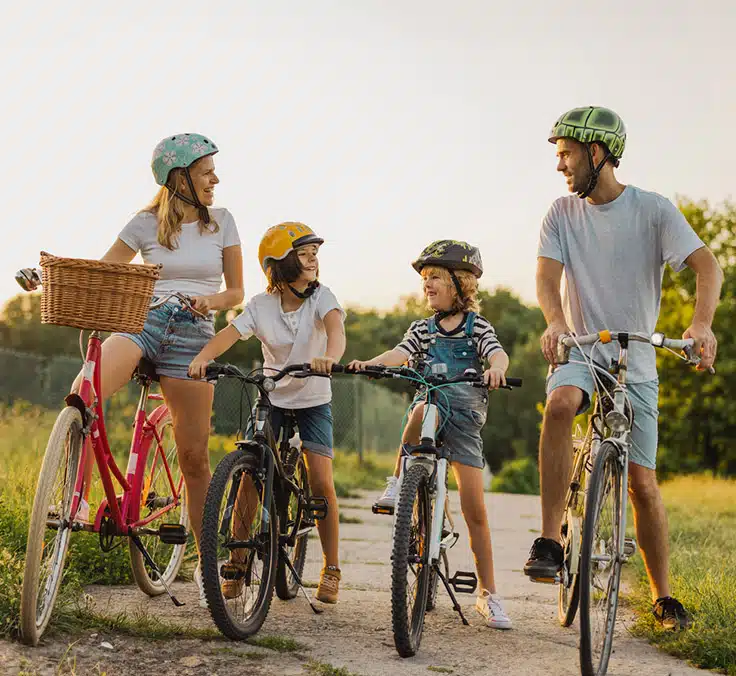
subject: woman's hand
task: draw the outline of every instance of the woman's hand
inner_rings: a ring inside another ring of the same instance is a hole
[[[505,375],[505,369],[497,367],[491,367],[484,372],[483,377],[485,385],[487,386],[489,390],[494,390],[506,384]]]
[[[190,364],[188,371],[190,377],[198,380],[204,378],[206,371],[206,369],[210,362],[210,360],[202,358],[199,354]]]
[[[205,296],[195,296],[191,298],[191,304],[194,309],[206,317],[211,310],[211,302],[209,297]]]
[[[310,364],[311,370],[316,373],[325,374],[329,374],[335,361],[332,357],[324,356],[322,357],[316,357],[312,359]]]

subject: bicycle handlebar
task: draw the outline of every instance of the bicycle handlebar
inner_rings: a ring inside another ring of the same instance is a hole
[[[402,378],[417,381],[417,374],[414,370],[404,367],[366,366],[361,370],[348,369],[346,365],[334,364],[331,372],[353,375],[361,375],[374,378]],[[485,387],[482,375],[475,373],[469,374],[464,374],[448,378],[442,375],[435,375],[425,376],[424,379],[430,386],[466,383],[479,387]],[[504,389],[511,389],[522,386],[522,378],[507,377]]]
[[[212,381],[219,379],[221,377],[234,377],[256,385],[262,385],[265,380],[270,380],[276,383],[286,376],[293,374],[299,374],[293,377],[302,377],[317,376],[328,377],[328,374],[324,374],[312,372],[309,363],[290,365],[272,375],[267,375],[261,371],[256,374],[245,374],[236,366],[231,364],[213,363],[207,366],[205,374],[205,380]]]

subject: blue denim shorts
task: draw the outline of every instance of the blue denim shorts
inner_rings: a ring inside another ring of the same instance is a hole
[[[113,334],[123,336],[134,342],[143,351],[143,356],[154,364],[158,375],[188,380],[188,368],[192,360],[215,334],[213,320],[204,319],[194,314],[189,310],[175,303],[168,302],[149,311],[143,330],[140,334],[120,333]]]
[[[318,455],[330,458],[334,458],[333,443],[333,420],[330,402],[322,405],[299,409],[291,409],[296,417],[296,423],[304,449]],[[284,417],[287,410],[273,405],[270,423],[277,442]],[[252,438],[252,428],[250,424],[245,437]]]
[[[629,458],[631,462],[655,470],[658,439],[658,380],[644,382],[627,384],[627,389],[634,414],[634,422],[630,437],[631,443]],[[578,414],[584,413],[589,409],[595,389],[593,378],[587,366],[572,362],[558,366],[549,373],[546,386],[547,396],[556,388],[569,385],[578,387],[584,394],[582,404]],[[576,347],[570,352],[570,360],[581,361],[582,357]]]

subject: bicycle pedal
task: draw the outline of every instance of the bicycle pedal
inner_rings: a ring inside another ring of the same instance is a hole
[[[309,501],[304,504],[304,510],[308,519],[313,520],[321,520],[325,519],[328,513],[328,503],[325,497],[318,496],[316,497],[312,497]]]
[[[478,581],[475,572],[461,571],[456,571],[452,578],[447,579],[449,583],[457,593],[473,593],[477,590]]]
[[[372,511],[374,514],[394,516],[394,506],[389,506],[379,505],[375,502],[372,506]]]
[[[162,524],[159,528],[158,535],[161,541],[166,544],[177,545],[183,545],[187,543],[188,535],[185,526],[178,524]]]
[[[624,543],[624,556],[628,559],[633,557],[637,553],[638,548],[636,540],[632,537],[626,537]]]

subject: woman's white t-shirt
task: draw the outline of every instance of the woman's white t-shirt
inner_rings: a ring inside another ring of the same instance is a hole
[[[176,249],[170,250],[159,244],[157,239],[158,223],[155,215],[147,212],[138,213],[120,232],[119,239],[136,252],[140,252],[145,264],[162,264],[160,276],[154,288],[154,294],[161,296],[174,292],[195,296],[216,294],[221,290],[223,270],[223,248],[240,245],[240,239],[234,219],[228,210],[223,208],[211,208],[211,219],[219,225],[218,231],[200,233],[199,222],[182,223]]]
[[[297,311],[286,313],[282,310],[280,294],[261,293],[253,297],[247,304],[243,312],[230,322],[241,335],[242,341],[254,335],[261,341],[265,368],[280,370],[289,365],[309,362],[315,357],[324,356],[327,346],[327,335],[323,319],[330,311],[336,309],[344,320],[345,314],[333,293],[325,285],[320,285],[312,296],[306,299]],[[299,409],[321,405],[331,401],[331,386],[329,377],[311,377],[297,379],[287,376],[277,383],[276,388],[270,395],[271,402],[278,407],[289,409]]]

